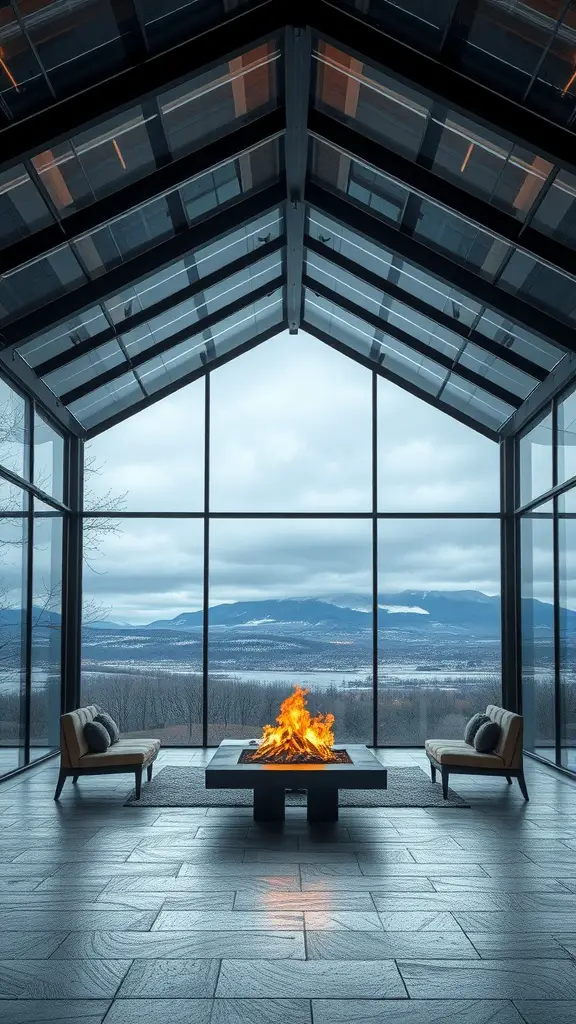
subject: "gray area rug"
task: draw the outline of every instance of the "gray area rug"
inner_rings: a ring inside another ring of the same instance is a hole
[[[143,782],[141,799],[137,802],[133,791],[123,806],[135,807],[249,807],[253,805],[252,791],[243,789],[207,790],[204,784],[204,768],[164,766],[150,783]],[[443,801],[441,785],[432,783],[428,774],[418,767],[389,767],[388,772],[388,790],[340,790],[340,806],[357,807],[451,807],[466,808],[470,806],[450,788],[447,801]],[[306,806],[306,795],[286,792],[286,806]]]

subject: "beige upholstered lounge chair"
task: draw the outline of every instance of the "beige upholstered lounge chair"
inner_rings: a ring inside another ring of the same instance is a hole
[[[79,776],[84,775],[133,772],[135,776],[136,799],[140,799],[142,774],[145,767],[149,782],[152,777],[152,766],[160,748],[160,740],[145,738],[121,738],[104,752],[90,754],[84,735],[84,725],[95,718],[99,709],[93,705],[62,715],[60,719],[61,747],[61,765],[54,799],[58,801],[66,778],[71,776],[75,785]]]
[[[521,716],[493,705],[488,705],[484,714],[501,726],[501,733],[498,743],[493,753],[487,754],[477,752],[474,747],[462,740],[428,739],[425,743],[426,753],[430,761],[432,782],[436,782],[436,770],[441,771],[443,795],[447,800],[449,774],[479,774],[504,776],[511,785],[513,777],[517,778],[525,800],[529,800],[523,769],[523,720]]]

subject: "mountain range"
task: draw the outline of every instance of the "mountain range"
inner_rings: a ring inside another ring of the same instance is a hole
[[[354,594],[331,599],[297,599],[248,601],[218,604],[210,608],[209,621],[212,628],[262,634],[306,634],[321,637],[331,633],[360,634],[371,629],[371,601]],[[500,598],[488,596],[478,591],[406,591],[378,595],[380,629],[415,632],[421,635],[443,633],[495,637],[500,634]],[[156,619],[146,624],[136,626],[111,620],[89,623],[88,628],[110,631],[119,630],[194,632],[202,627],[202,611],[191,611],[166,619]],[[545,636],[553,633],[553,606],[544,602],[525,599],[523,603],[524,614],[531,617],[537,634]],[[564,609],[565,625],[568,632],[576,634],[576,611]]]

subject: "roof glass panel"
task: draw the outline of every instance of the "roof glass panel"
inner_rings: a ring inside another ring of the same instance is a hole
[[[283,217],[279,211],[271,211],[230,234],[199,249],[153,275],[147,276],[124,291],[85,311],[27,342],[19,348],[19,354],[34,368],[40,368],[48,361],[67,353],[72,360],[84,353],[85,349],[106,341],[116,326],[123,325],[127,332],[149,330],[149,322],[155,318],[160,319],[162,313],[169,320],[174,306],[184,307],[187,293],[194,292],[191,305],[194,309],[196,303],[210,301],[212,311],[218,307],[218,297],[231,285],[233,291],[224,302],[237,298],[241,291],[240,280],[251,282],[254,273],[270,272],[273,278],[279,271],[280,250],[266,260],[258,260],[258,251],[264,245],[279,238],[283,232]],[[255,265],[245,269],[244,276],[237,274],[217,288],[198,293],[197,282],[242,258],[254,254]],[[262,275],[258,280],[258,285],[266,279]]]
[[[436,395],[447,376],[448,371],[424,355],[413,350],[399,341],[386,335],[384,331],[379,331],[366,324],[363,320],[342,309],[335,303],[315,294],[307,288],[305,296],[305,319],[307,323],[324,331],[326,334],[379,365],[384,366],[398,376],[416,386],[430,395]]]
[[[307,234],[326,247],[326,259],[330,260],[330,250],[338,253],[359,266],[359,274],[363,268],[405,292],[407,306],[413,298],[430,307],[430,319],[434,320],[435,310],[453,319],[455,326],[465,327],[498,343],[505,349],[509,349],[545,370],[551,370],[565,354],[563,349],[505,319],[501,315],[473,300],[441,279],[429,274],[383,247],[378,246],[320,212],[311,209],[307,223]]]
[[[69,405],[70,410],[87,429],[101,424],[108,418],[124,411],[160,391],[176,384],[196,371],[202,371],[206,364],[238,347],[277,325],[279,330],[284,318],[283,289],[277,289],[268,296],[247,306],[242,310],[224,319],[211,329],[194,334],[179,345],[146,361],[140,362],[138,368],[124,374],[84,395]]]
[[[447,256],[466,269],[505,290],[517,293],[529,303],[572,325],[576,303],[576,280],[550,265],[546,264],[444,207],[418,196],[392,179],[323,141],[314,138],[311,150],[311,172],[314,179],[334,192],[342,194],[372,211],[388,223],[429,247]]]
[[[50,254],[0,277],[0,323],[4,323],[22,313],[28,312],[102,274],[175,234],[184,232],[194,222],[219,207],[237,200],[241,195],[256,191],[278,180],[280,172],[280,153],[279,140],[275,139],[253,149],[239,157],[186,182],[172,191],[128,212],[105,225]]]
[[[457,0],[335,0],[338,5],[350,10],[360,17],[366,17],[396,37],[428,51],[437,52],[441,48],[444,35],[449,26]]]
[[[538,383],[538,379],[526,373],[464,337],[455,334],[425,316],[372,287],[365,282],[312,252],[306,260],[307,275],[335,293],[334,302],[338,302],[336,295],[355,303],[358,307],[379,318],[382,331],[393,330],[406,336],[407,343],[412,338],[455,363],[473,371],[477,375],[521,398],[525,398]]]
[[[315,106],[402,155],[429,168],[442,177],[522,221],[539,205],[541,188],[555,172],[554,166],[536,153],[519,145],[481,124],[432,102],[427,96],[320,39],[314,54],[316,71]]]
[[[279,49],[275,41],[271,40],[135,106],[77,134],[70,139],[32,156],[33,182],[21,167],[0,176],[0,197],[4,194],[3,181],[11,188],[6,194],[24,219],[24,230],[20,224],[20,233],[28,234],[51,223],[60,221],[97,200],[124,188],[170,162],[185,155],[277,106]],[[5,245],[16,239],[4,227],[0,219],[0,243]],[[24,200],[28,210],[21,212]],[[52,205],[50,214],[45,199]]]
[[[26,116],[134,64],[136,58],[163,50],[222,22],[249,4],[247,0],[146,0],[135,0],[135,4],[119,5],[113,0],[18,0],[18,4],[4,4],[0,13],[0,119],[9,122]]]
[[[570,125],[576,111],[576,72],[574,64],[574,43],[576,28],[576,9],[566,0],[484,0],[464,5],[458,0],[333,0],[336,4],[395,37],[437,57],[473,78],[562,124]]]
[[[251,0],[190,0],[136,0],[136,5],[143,24],[147,42],[152,52],[156,52],[179,42],[192,32],[196,34],[236,14],[241,9],[248,6]]]

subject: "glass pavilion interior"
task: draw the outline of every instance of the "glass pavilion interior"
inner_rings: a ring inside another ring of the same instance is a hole
[[[135,731],[191,722],[188,731],[167,733],[176,743],[214,744],[233,726],[261,725],[248,706],[231,711],[226,691],[211,675],[211,566],[231,524],[256,538],[287,526],[295,548],[331,531],[361,532],[367,579],[367,683],[358,709],[348,700],[348,739],[385,745],[421,745],[427,729],[431,687],[421,686],[407,726],[400,711],[411,699],[389,683],[379,581],[398,519],[422,532],[432,519],[447,542],[453,530],[490,531],[498,587],[498,638],[488,687],[477,671],[474,695],[524,712],[527,752],[568,771],[576,771],[576,333],[576,4],[562,0],[329,0],[243,2],[239,0],[15,0],[0,9],[0,775],[52,754],[58,746],[58,715],[95,695],[93,666],[82,645],[89,627],[85,555],[121,524],[127,532],[156,517],[192,535],[197,553],[196,658],[175,714],[152,694],[148,720],[123,719]],[[269,352],[273,376],[276,341],[279,363],[291,351],[302,382],[313,379],[320,411],[326,398],[317,350],[362,375],[365,386],[367,485],[363,502],[288,507],[229,498],[211,472],[218,390],[225,374],[248,394],[258,381],[260,353]],[[406,412],[388,429],[402,433],[417,402],[469,442],[469,453],[489,449],[494,468],[492,493],[451,505],[440,495],[423,504],[387,505],[380,482],[388,389],[403,391]],[[104,436],[124,447],[128,423],[153,424],[156,411],[183,388],[190,406],[190,447],[199,466],[197,494],[168,507],[152,492],[144,507],[87,497],[85,482]],[[473,707],[455,680],[440,699],[457,732]],[[121,715],[110,674],[107,702]]]

